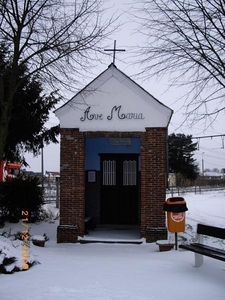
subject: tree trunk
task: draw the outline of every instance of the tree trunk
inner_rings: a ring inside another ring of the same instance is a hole
[[[9,103],[4,104],[6,105],[2,105],[2,109],[0,121],[0,160],[2,160],[4,155],[4,150],[8,134],[9,122],[10,118],[10,114],[11,110],[9,106]]]
[[[9,84],[8,93],[5,93],[4,90],[3,86],[4,86],[3,80],[1,80],[0,99],[0,151],[0,160],[2,160],[4,156],[4,154],[5,146],[9,130],[9,124],[11,117],[11,113],[13,104],[14,96],[18,88],[18,85],[16,84],[17,80],[16,81],[18,70],[17,66],[16,65],[15,71],[11,72],[11,76],[9,79]]]

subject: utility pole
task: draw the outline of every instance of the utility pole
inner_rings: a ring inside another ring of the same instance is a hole
[[[43,148],[41,148],[41,167],[42,181],[42,188],[44,188],[44,159]]]
[[[202,152],[202,175],[204,179],[204,156],[203,158],[204,152]]]

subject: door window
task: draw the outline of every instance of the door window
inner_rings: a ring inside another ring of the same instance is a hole
[[[137,177],[137,164],[136,160],[124,160],[123,163],[123,185],[126,186],[136,185]]]
[[[114,160],[104,160],[103,163],[103,185],[116,185],[116,161]]]

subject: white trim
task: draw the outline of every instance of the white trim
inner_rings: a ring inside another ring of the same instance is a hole
[[[60,119],[60,128],[79,128],[79,130],[83,132],[88,131],[127,131],[132,132],[145,131],[145,128],[150,127],[168,127],[173,111],[163,104],[142,88],[131,79],[111,64],[108,69],[102,73],[94,80],[78,93],[69,101],[55,111],[56,116]],[[127,117],[123,120],[116,118],[110,123],[106,118],[108,113],[114,106],[119,107],[121,104],[121,110]],[[96,116],[100,115],[102,119],[98,119],[84,122],[81,121],[82,116],[86,111],[90,106],[90,113]],[[135,113],[145,116],[142,118],[132,119],[128,117]]]

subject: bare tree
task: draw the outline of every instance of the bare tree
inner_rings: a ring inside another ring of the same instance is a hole
[[[136,21],[138,25],[138,31],[146,38],[144,44],[138,47],[139,61],[142,65],[142,75],[148,79],[153,75],[162,76],[167,73],[172,81],[171,85],[179,85],[184,86],[188,89],[183,99],[185,108],[186,118],[193,123],[205,120],[210,121],[210,124],[214,121],[220,112],[224,111],[225,107],[224,93],[225,87],[225,0],[140,0],[135,10]]]
[[[19,70],[25,66],[27,71],[26,76],[38,76],[39,80],[54,89],[58,89],[63,85],[70,89],[74,84],[74,79],[78,77],[83,71],[89,69],[94,60],[97,60],[98,55],[102,50],[101,42],[110,35],[111,32],[115,30],[115,20],[114,16],[106,19],[104,13],[102,0],[4,0],[0,0],[0,43],[6,45],[8,50],[7,55],[8,64],[3,63],[0,55],[0,161],[3,156],[6,138],[8,134],[8,127],[15,94],[18,88],[21,84],[19,77]],[[4,86],[3,76],[7,76],[8,85]]]

